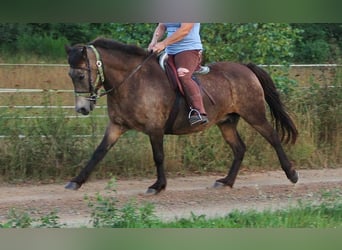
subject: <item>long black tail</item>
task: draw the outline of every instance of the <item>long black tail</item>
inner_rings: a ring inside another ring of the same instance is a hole
[[[281,141],[287,143],[291,142],[293,144],[295,143],[298,135],[297,129],[293,121],[289,115],[286,111],[284,106],[280,99],[279,94],[272,79],[267,72],[253,63],[250,63],[245,65],[251,70],[252,70],[259,80],[263,88],[265,96],[266,101],[270,108],[270,110],[276,129],[280,135]]]

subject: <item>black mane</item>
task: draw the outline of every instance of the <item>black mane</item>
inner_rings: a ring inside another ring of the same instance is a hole
[[[111,50],[118,50],[128,54],[136,55],[141,56],[146,56],[148,55],[148,51],[136,45],[126,44],[110,39],[104,38],[97,38],[88,44],[93,45],[93,46]]]

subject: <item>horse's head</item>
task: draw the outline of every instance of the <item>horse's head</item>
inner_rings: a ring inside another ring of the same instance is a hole
[[[90,56],[88,54],[89,46],[84,46],[78,45],[73,47],[65,46],[65,49],[68,56],[68,62],[70,66],[69,75],[71,78],[74,86],[75,96],[75,108],[78,113],[82,113],[84,115],[88,115],[90,111],[94,109],[96,103],[97,93],[98,88],[102,86],[99,83],[98,71],[97,67],[98,67],[95,56],[92,52]]]

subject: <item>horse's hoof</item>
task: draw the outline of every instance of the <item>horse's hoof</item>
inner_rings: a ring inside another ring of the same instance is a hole
[[[148,188],[146,192],[145,193],[146,196],[150,196],[155,195],[159,193],[156,189],[152,188]]]
[[[299,176],[297,171],[295,171],[295,174],[290,178],[289,178],[291,182],[295,184],[296,183],[298,182]]]
[[[212,188],[216,189],[220,189],[225,187],[226,185],[225,184],[221,182],[215,181],[215,182],[212,187]]]
[[[65,184],[65,189],[73,190],[77,190],[82,186],[75,182],[69,182],[66,186]]]

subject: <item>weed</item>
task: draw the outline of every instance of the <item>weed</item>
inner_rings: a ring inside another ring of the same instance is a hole
[[[32,218],[28,212],[17,210],[13,208],[9,210],[8,218],[10,218],[4,224],[0,223],[0,228],[60,228],[65,226],[65,224],[61,224],[59,221],[59,216],[58,216],[56,211],[52,212],[49,213],[39,218]]]
[[[152,204],[148,203],[144,205],[140,206],[134,201],[130,201],[125,203],[121,208],[118,199],[114,196],[116,195],[115,182],[115,178],[112,178],[109,182],[106,189],[107,191],[105,195],[98,193],[93,197],[86,196],[85,199],[88,203],[88,205],[91,209],[91,222],[93,227],[98,228],[146,228],[153,227],[158,221],[154,214],[154,208]]]
[[[58,215],[56,211],[53,211],[48,214],[43,216],[36,220],[37,225],[36,223],[35,227],[42,228],[61,228],[67,225],[65,224],[61,224],[59,221],[60,217]]]
[[[34,221],[27,212],[21,212],[16,210],[16,209],[13,208],[9,210],[9,216],[8,214],[9,219],[6,223],[2,224],[0,224],[0,227],[5,228],[26,228],[30,227],[33,221]]]

